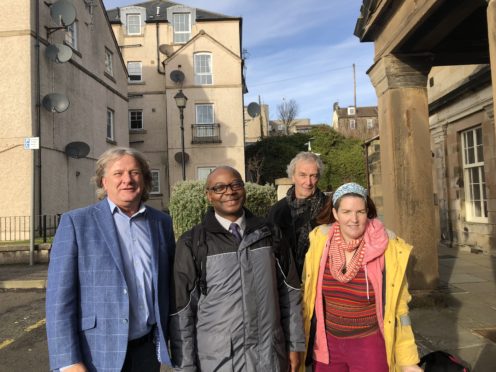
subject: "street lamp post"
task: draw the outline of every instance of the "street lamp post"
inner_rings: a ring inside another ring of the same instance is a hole
[[[182,173],[182,178],[184,182],[186,180],[185,163],[185,156],[184,133],[184,116],[183,112],[188,98],[184,95],[181,88],[174,97],[177,106],[180,112],[180,118],[181,140],[181,151]]]

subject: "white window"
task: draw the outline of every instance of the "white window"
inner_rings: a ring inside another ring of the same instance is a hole
[[[141,110],[129,110],[129,129],[132,130],[138,130],[143,129],[143,111]]]
[[[106,48],[105,49],[105,72],[111,76],[113,76],[113,54],[111,51]]]
[[[356,129],[356,123],[355,119],[350,119],[349,122],[349,128],[352,129]]]
[[[198,53],[194,55],[195,80],[195,84],[200,85],[212,85],[212,57],[210,53]]]
[[[141,15],[139,14],[126,14],[126,19],[127,35],[141,35]]]
[[[212,137],[214,134],[214,113],[213,104],[196,104],[196,137]]]
[[[215,168],[215,166],[209,166],[205,167],[198,167],[197,170],[197,180],[206,180],[208,176]]]
[[[142,80],[142,64],[143,63],[134,61],[135,62],[129,62],[127,63],[128,75],[128,81],[131,82],[141,82]]]
[[[355,107],[351,106],[347,108],[347,112],[348,116],[356,115],[355,114],[356,112]]]
[[[283,131],[285,127],[284,124],[278,124],[277,126],[277,130],[279,131]]]
[[[160,193],[160,171],[158,170],[151,170],[152,180],[152,186],[150,192],[152,194],[156,194]]]
[[[107,113],[106,132],[106,138],[110,140],[114,140],[114,112],[112,109],[108,108],[107,109]]]
[[[374,128],[374,124],[373,119],[369,118],[367,120],[367,129],[372,129]]]
[[[487,222],[488,215],[487,206],[487,199],[485,182],[482,134],[482,127],[478,127],[462,132],[462,144],[464,177],[465,203],[467,214],[467,220],[477,222]]]
[[[173,13],[173,28],[174,36],[173,42],[181,44],[185,43],[190,40],[191,32],[191,13]]]
[[[78,32],[77,31],[78,27],[77,26],[77,22],[75,22],[69,26],[67,26],[65,34],[65,43],[75,50],[78,50],[78,41],[77,37]]]

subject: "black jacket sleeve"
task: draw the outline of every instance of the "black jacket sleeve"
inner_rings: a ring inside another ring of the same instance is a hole
[[[196,333],[195,329],[197,306],[200,293],[197,287],[197,276],[196,269],[192,253],[192,231],[190,230],[183,235],[177,242],[172,279],[171,311],[169,329],[170,327],[170,342],[172,362],[174,366],[185,371],[197,371]]]

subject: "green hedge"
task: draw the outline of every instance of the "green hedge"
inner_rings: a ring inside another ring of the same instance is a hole
[[[176,184],[173,189],[170,200],[169,209],[172,217],[175,236],[178,238],[184,233],[200,222],[207,210],[209,205],[205,192],[205,181],[185,181]],[[256,215],[261,216],[265,216],[270,208],[276,201],[277,197],[275,188],[268,186],[263,186],[248,182],[245,186],[247,196],[247,200],[245,206]]]

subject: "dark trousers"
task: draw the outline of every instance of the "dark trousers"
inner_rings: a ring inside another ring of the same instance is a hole
[[[153,341],[153,330],[150,334],[143,337],[138,340],[131,340],[128,344],[125,361],[121,372],[160,372],[160,364],[157,358],[157,352],[155,343]]]

